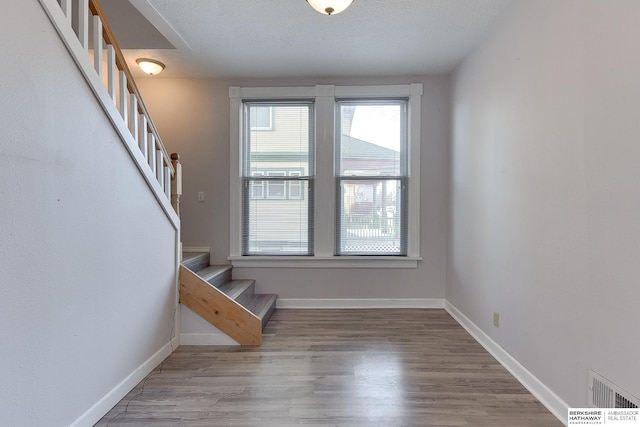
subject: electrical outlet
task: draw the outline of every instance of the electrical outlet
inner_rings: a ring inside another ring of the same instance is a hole
[[[500,321],[499,314],[498,312],[494,312],[493,315],[493,325],[497,328],[499,328]]]

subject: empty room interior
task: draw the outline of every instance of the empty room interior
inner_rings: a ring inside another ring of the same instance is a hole
[[[640,67],[640,1],[620,0],[25,0],[6,4],[0,18],[0,115],[1,275],[0,422],[1,426],[488,426],[535,427],[570,425],[569,408],[637,408],[640,400]]]

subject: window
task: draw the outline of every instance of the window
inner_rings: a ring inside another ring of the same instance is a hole
[[[406,255],[406,191],[408,186],[406,141],[407,137],[407,99],[391,100],[339,100],[337,112],[337,145],[336,152],[337,200],[336,253],[340,255]]]
[[[313,187],[313,164],[310,160],[313,152],[313,103],[309,101],[244,101],[244,123],[250,123],[243,137],[243,154],[242,175],[244,182],[242,210],[242,254],[247,255],[308,255],[313,253],[313,198],[302,194],[310,195]],[[264,133],[254,129],[252,117],[261,117],[268,110],[279,121],[277,132]]]
[[[231,196],[230,259],[236,267],[382,267],[415,268],[420,257],[420,133],[422,84],[385,86],[342,86],[322,85],[310,87],[248,88],[230,87],[231,108],[239,114],[231,127]]]

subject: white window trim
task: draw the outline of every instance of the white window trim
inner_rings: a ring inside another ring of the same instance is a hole
[[[420,139],[422,83],[404,85],[350,86],[319,85],[306,87],[243,87],[233,86],[229,88],[230,106],[230,254],[228,258],[235,267],[344,268],[416,268],[420,257]],[[409,97],[408,174],[409,178],[407,256],[334,256],[335,246],[335,209],[336,203],[334,170],[335,122],[335,98],[381,98],[386,97]],[[324,189],[315,193],[315,225],[314,256],[243,256],[241,246],[242,218],[242,178],[241,173],[242,99],[306,99],[315,98],[316,164],[315,188]]]

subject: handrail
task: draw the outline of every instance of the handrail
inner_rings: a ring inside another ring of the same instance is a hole
[[[169,217],[179,218],[170,204],[173,198],[172,187],[176,188],[174,181],[181,180],[180,169],[173,165],[179,160],[171,158],[167,152],[138,89],[102,8],[98,0],[39,0],[93,91],[154,194]]]

